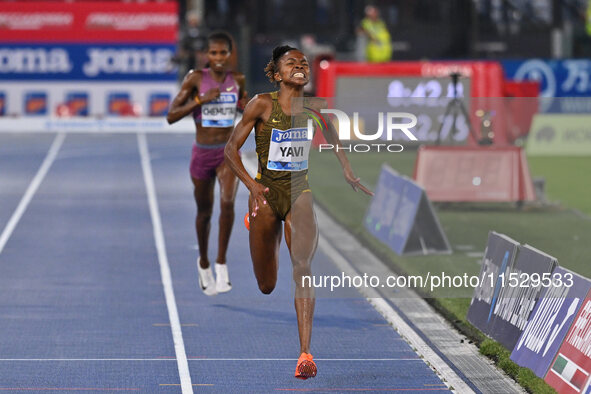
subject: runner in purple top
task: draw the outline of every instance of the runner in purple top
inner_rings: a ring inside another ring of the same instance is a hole
[[[196,71],[190,70],[184,78],[180,91],[174,99],[167,115],[167,122],[171,124],[190,114],[194,117],[196,128],[196,137],[193,147],[190,168],[190,172],[194,188],[194,196],[197,206],[196,230],[199,249],[198,268],[200,286],[206,295],[213,295],[231,290],[226,261],[226,253],[234,219],[234,202],[239,181],[224,160],[224,148],[233,129],[237,108],[246,101],[245,79],[243,74],[229,70],[232,47],[232,38],[225,32],[216,32],[208,37],[208,68]],[[213,274],[208,257],[208,241],[214,198],[214,188],[216,177],[220,185],[220,208],[218,250],[215,267],[216,279]]]

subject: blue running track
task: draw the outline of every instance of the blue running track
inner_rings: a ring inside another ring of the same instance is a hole
[[[181,393],[181,383],[157,251],[136,134],[68,134],[56,157],[0,252],[0,392],[95,392],[130,391],[149,393]],[[317,378],[301,382],[293,377],[299,347],[288,250],[282,245],[278,286],[270,296],[259,293],[252,270],[246,232],[242,221],[246,209],[247,191],[241,184],[236,203],[236,221],[227,258],[234,290],[211,298],[203,295],[198,286],[196,264],[197,250],[194,229],[195,207],[188,170],[192,136],[187,134],[153,134],[147,136],[152,171],[184,347],[193,391],[226,393],[300,391],[327,392],[376,391],[450,392],[438,377],[366,300],[355,294],[348,298],[318,297],[311,347],[319,369]],[[0,232],[4,231],[57,135],[0,133]],[[323,274],[340,273],[319,249],[312,267]],[[210,260],[214,259],[217,248],[217,205],[210,236]]]

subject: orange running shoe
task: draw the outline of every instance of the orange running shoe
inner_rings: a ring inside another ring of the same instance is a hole
[[[308,353],[302,353],[299,358],[298,361],[295,372],[295,377],[304,380],[310,378],[315,377],[317,373],[317,369],[316,365],[313,360],[313,356]]]

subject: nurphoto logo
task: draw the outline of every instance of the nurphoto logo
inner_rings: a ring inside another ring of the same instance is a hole
[[[418,119],[414,114],[405,112],[378,112],[378,129],[373,133],[368,133],[365,129],[362,133],[359,126],[359,112],[353,112],[353,127],[351,127],[351,121],[349,115],[340,110],[334,109],[320,109],[320,112],[313,111],[312,119],[308,119],[307,125],[308,133],[308,139],[312,140],[314,132],[314,120],[322,127],[328,123],[322,114],[331,114],[335,116],[338,123],[338,136],[341,141],[349,141],[352,139],[351,130],[353,133],[354,139],[364,141],[392,141],[394,131],[401,131],[411,141],[418,141],[417,137],[409,130],[417,125]],[[319,150],[346,150],[350,152],[354,152],[363,153],[375,150],[379,152],[383,150],[394,153],[403,151],[404,147],[400,144],[372,143],[373,144],[360,143],[352,144],[348,146],[334,146],[334,144],[323,143],[319,145]]]

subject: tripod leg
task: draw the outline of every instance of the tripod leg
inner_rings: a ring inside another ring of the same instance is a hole
[[[454,103],[455,99],[450,100],[446,106],[446,107],[442,120],[441,120],[437,135],[436,145],[440,145],[441,141],[441,135],[444,124],[447,117],[451,113]],[[454,122],[455,124],[455,120],[454,118]]]

